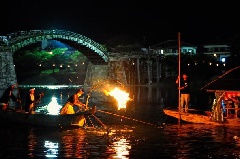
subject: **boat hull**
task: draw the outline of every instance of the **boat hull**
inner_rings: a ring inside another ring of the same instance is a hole
[[[83,127],[85,123],[85,113],[79,114],[72,114],[60,115],[56,115],[36,114],[30,114],[23,112],[14,112],[8,111],[10,112],[5,112],[1,111],[0,114],[0,121],[1,123],[10,124],[14,123],[17,124],[31,125],[36,126],[53,127],[58,128],[77,127]]]
[[[168,115],[169,116],[173,117],[177,119],[181,119],[183,121],[190,122],[188,123],[205,124],[221,126],[240,126],[240,120],[239,118],[233,119],[229,119],[225,118],[223,122],[212,121],[210,115],[203,114],[191,113],[179,113],[177,109],[163,109],[164,114]]]

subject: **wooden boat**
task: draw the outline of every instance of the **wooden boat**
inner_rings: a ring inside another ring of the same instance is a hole
[[[55,115],[50,115],[37,113],[33,114],[26,113],[23,111],[0,111],[0,123],[5,124],[19,124],[35,126],[40,126],[58,128],[74,128],[83,127],[85,124],[86,120],[85,118],[90,115],[94,114],[96,112],[96,108],[94,105],[94,107],[88,110],[83,112],[79,112],[75,114]]]
[[[226,118],[225,116],[223,121],[213,121],[212,119],[211,112],[207,111],[207,112],[205,111],[191,110],[190,109],[188,113],[178,113],[180,112],[176,109],[172,109],[166,108],[162,111],[167,115],[186,122],[200,124],[204,124],[220,126],[240,126],[240,118]]]
[[[231,69],[227,71],[222,75],[207,84],[200,89],[200,90],[204,90],[210,93],[214,93],[215,97],[213,101],[212,107],[211,111],[206,112],[202,112],[190,110],[189,111],[188,113],[179,113],[177,109],[167,109],[169,108],[163,109],[163,110],[166,115],[171,116],[175,118],[180,119],[184,121],[192,123],[207,124],[227,126],[240,126],[240,76],[239,72],[240,66]]]

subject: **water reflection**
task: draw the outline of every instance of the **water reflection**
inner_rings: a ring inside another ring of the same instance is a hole
[[[59,143],[54,143],[50,141],[45,141],[44,147],[48,148],[47,149],[45,152],[46,152],[46,155],[44,156],[49,157],[57,157],[58,153],[58,147],[59,149],[58,144]]]
[[[34,157],[34,151],[37,143],[36,139],[37,140],[35,135],[33,131],[34,130],[30,130],[30,131],[29,135],[27,139],[28,139],[28,149],[27,147],[28,152],[28,156],[30,157]]]
[[[135,98],[134,98],[136,102],[156,103],[160,103],[162,99],[163,99],[168,106],[176,105],[177,104],[175,100],[171,100],[173,99],[177,99],[177,91],[175,87],[150,86],[144,86],[140,87],[141,86],[137,87],[132,87],[128,89],[133,89],[133,92],[131,91],[133,94]]]
[[[239,128],[227,127],[215,126],[200,124],[184,124],[179,127],[178,125],[174,125],[168,126],[164,128],[164,132],[169,136],[175,136],[167,141],[174,144],[176,150],[173,154],[177,155],[173,157],[186,159],[197,158],[239,158],[240,153],[239,148],[233,138],[236,133],[239,135]]]
[[[62,132],[49,130],[31,129],[28,139],[28,156],[31,157],[42,156],[51,157],[76,158],[147,158],[145,157],[179,158],[189,159],[196,158],[229,158],[236,157],[240,154],[239,149],[239,140],[232,138],[235,136],[239,136],[239,129],[232,129],[221,127],[208,126],[191,124],[187,124],[180,127],[174,124],[175,125],[167,125],[162,129],[154,129],[150,127],[138,127],[116,126],[107,131],[106,129],[97,129],[87,130],[81,129],[67,130]]]
[[[118,138],[116,142],[115,140],[112,144],[113,149],[114,148],[115,155],[111,156],[114,158],[116,158],[127,159],[129,155],[129,152],[131,148],[130,144],[129,146],[129,141],[126,140],[128,139],[122,138]]]
[[[74,157],[72,156],[79,158],[86,158],[88,153],[88,143],[86,137],[86,131],[79,129],[75,131],[72,131],[74,130],[63,132],[63,136],[64,135],[61,139],[61,143],[65,143],[61,145],[61,156],[66,157]]]
[[[209,125],[193,124],[184,124],[180,126],[175,123],[167,123],[163,128],[159,129],[150,126],[142,125],[136,125],[132,126],[124,125],[116,125],[108,127],[108,129],[74,129],[61,131],[54,129],[33,128],[29,127],[10,125],[5,126],[1,125],[0,138],[0,145],[2,150],[0,153],[1,158],[30,158],[28,157],[37,158],[55,157],[62,158],[123,158],[127,159],[156,158],[182,158],[186,159],[199,158],[221,158],[228,159],[240,157],[240,128],[222,127],[218,127]]]
[[[69,158],[123,158],[127,159],[158,158],[181,158],[185,159],[200,158],[222,158],[227,159],[236,158],[240,158],[240,128],[223,127],[200,124],[183,124],[179,126],[177,121],[163,115],[160,111],[160,105],[163,98],[165,104],[169,105],[175,101],[175,93],[171,89],[167,90],[160,88],[154,87],[150,89],[147,87],[137,87],[128,92],[135,95],[134,100],[136,103],[131,111],[122,112],[118,112],[121,116],[103,116],[103,120],[107,118],[106,123],[107,128],[97,127],[87,129],[83,128],[79,129],[62,130],[27,127],[15,125],[1,125],[0,138],[0,146],[2,150],[0,153],[1,158],[27,158],[31,157],[36,158],[46,157]],[[51,104],[56,105],[57,111],[68,97],[68,95],[74,93],[75,90],[52,90],[44,90],[45,94],[41,104],[38,108],[48,109],[53,113]],[[112,105],[105,105],[105,103],[101,103],[97,101],[97,109],[107,110],[117,108]],[[120,122],[119,119],[126,119],[122,116],[129,116],[132,119],[138,119],[131,122]],[[151,123],[157,123],[160,121],[165,123],[160,128]],[[112,122],[112,124],[107,123]]]

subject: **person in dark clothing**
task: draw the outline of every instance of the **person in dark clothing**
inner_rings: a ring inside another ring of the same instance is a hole
[[[40,100],[42,96],[45,96],[43,95],[45,94],[41,93],[37,95],[35,95],[35,88],[31,88],[29,91],[28,95],[26,96],[25,105],[25,112],[28,112],[30,114],[34,114],[35,104]]]
[[[181,96],[180,99],[181,103],[180,104],[180,111],[183,112],[185,111],[186,114],[188,111],[189,103],[190,99],[190,95],[189,82],[187,74],[183,74],[181,81],[180,79],[180,87],[179,87]],[[177,81],[176,79],[176,84],[178,84],[179,82],[180,77],[178,75]]]
[[[13,93],[13,90],[15,85],[10,85],[3,93],[0,99],[0,104],[1,110],[6,111],[9,107],[10,100],[12,99],[13,102],[18,102],[16,101],[20,102],[20,98],[19,100]]]

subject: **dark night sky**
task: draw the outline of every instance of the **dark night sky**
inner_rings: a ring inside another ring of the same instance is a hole
[[[181,33],[181,40],[195,45],[203,44],[212,39],[217,38],[221,38],[228,39],[239,33],[239,9],[237,4],[229,4],[226,2],[208,3],[201,1],[193,1],[190,3],[185,3],[182,1],[170,1],[165,2],[154,0],[141,1],[125,0],[118,1],[114,0],[103,1],[97,0],[89,0],[85,1],[71,0],[64,1],[48,0],[16,1],[11,0],[1,2],[5,9],[1,11],[1,26],[0,35],[22,30],[57,29],[72,31],[86,36],[99,43],[103,43],[112,38],[119,35],[127,35],[136,37],[140,40],[146,38],[148,43],[155,44],[168,40],[177,40],[178,31]]]

